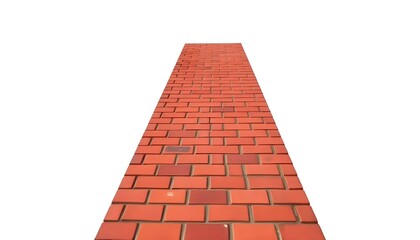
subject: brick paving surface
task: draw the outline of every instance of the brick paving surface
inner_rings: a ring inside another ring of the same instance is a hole
[[[325,239],[297,175],[282,139],[243,49],[241,44],[186,44],[179,58],[117,192],[95,239],[186,240],[252,240],[256,239],[269,240],[320,240]]]

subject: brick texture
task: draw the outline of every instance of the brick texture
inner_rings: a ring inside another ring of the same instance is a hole
[[[271,240],[320,240],[325,238],[293,165],[286,148],[246,56],[241,44],[186,44],[183,49],[144,134],[136,150],[95,239],[167,239],[196,240],[209,239],[232,240],[258,239]]]

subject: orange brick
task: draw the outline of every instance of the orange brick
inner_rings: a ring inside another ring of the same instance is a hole
[[[210,121],[210,123],[217,123],[221,124],[226,123],[235,123],[235,118],[211,118]]]
[[[211,176],[222,175],[226,175],[225,168],[225,166],[223,165],[195,165],[194,168],[193,175],[196,176]]]
[[[124,206],[123,204],[111,204],[110,208],[109,208],[104,220],[109,221],[118,221],[119,219]]]
[[[144,164],[155,164],[153,165],[162,164],[173,164],[175,161],[175,155],[146,155],[144,160],[143,163]]]
[[[225,138],[226,144],[227,145],[254,145],[255,143],[253,138]]]
[[[283,145],[274,145],[274,149],[277,154],[286,154],[287,152],[287,150],[285,146]]]
[[[187,124],[194,124],[198,122],[198,118],[174,118],[172,121],[172,123],[178,124],[176,123]]]
[[[264,130],[240,130],[239,132],[239,136],[242,137],[265,137],[267,136],[267,132]]]
[[[147,190],[133,189],[119,189],[116,194],[113,200],[113,203],[144,203],[146,200],[147,193],[148,191]]]
[[[137,226],[137,223],[115,222],[104,222],[101,226],[97,235],[95,239],[98,240],[118,239],[121,240],[131,240],[134,238]]]
[[[204,138],[183,138],[182,141],[181,145],[209,145],[210,141],[210,138],[202,137]]]
[[[248,124],[224,124],[224,129],[227,130],[247,130],[251,129],[250,125]]]
[[[240,123],[261,123],[263,122],[262,118],[237,118],[237,122]]]
[[[257,130],[277,130],[277,128],[276,124],[271,124],[266,123],[262,124],[252,124],[252,129]]]
[[[169,131],[168,135],[169,137],[173,137],[190,138],[194,138],[196,135],[196,131]]]
[[[249,187],[252,189],[260,189],[277,188],[284,189],[284,185],[281,177],[277,176],[250,176],[248,177],[249,183]]]
[[[242,166],[240,165],[228,165],[228,168],[229,176],[239,176],[243,175],[242,168]]]
[[[296,220],[293,210],[291,206],[263,206],[259,205],[261,206],[254,206],[252,207],[253,211],[254,219],[257,222],[274,222],[278,221],[285,222],[295,222]]]
[[[207,188],[207,177],[174,177],[173,182],[173,186],[171,186],[175,189],[202,189]]]
[[[295,169],[292,164],[280,164],[281,171],[283,172],[283,175],[288,176],[296,176],[297,174]]]
[[[129,165],[129,166],[125,174],[126,175],[154,175],[154,174],[156,170],[156,165]]]
[[[184,130],[210,130],[210,124],[205,124],[199,123],[201,124],[185,124],[184,126]]]
[[[211,157],[211,164],[224,164],[224,155],[222,154],[212,154]]]
[[[273,203],[278,204],[309,204],[309,202],[305,193],[303,190],[270,190],[271,198],[272,196]]]
[[[275,154],[277,155],[269,154],[261,154],[260,157],[262,163],[265,164],[270,164],[287,163],[291,163],[291,160],[288,154]]]
[[[150,190],[149,203],[185,203],[186,197],[186,191],[184,190]]]
[[[124,176],[119,186],[120,189],[124,189],[123,188],[127,189],[132,188],[135,178],[135,176]]]
[[[268,204],[269,202],[267,194],[268,193],[264,190],[232,190],[230,191],[231,195],[231,200],[232,204]]]
[[[137,151],[136,149],[136,154],[159,154],[161,151],[162,150],[162,146],[138,146]]]
[[[237,132],[233,130],[224,130],[220,131],[219,129],[219,131],[215,130],[216,131],[210,131],[209,134],[210,137],[235,137],[237,136]]]
[[[181,124],[158,124],[157,129],[158,130],[181,130],[183,129],[183,125]]]
[[[211,141],[211,145],[216,146],[220,146],[224,145],[224,139],[222,138],[212,138]]]
[[[134,186],[136,188],[152,188],[150,189],[157,188],[169,188],[170,181],[170,177],[154,176],[138,176],[136,182]]]
[[[279,173],[278,169],[276,165],[258,165],[252,164],[254,165],[247,165],[245,166],[245,170],[248,175],[279,175]]]
[[[178,240],[180,239],[181,231],[181,224],[172,224],[152,223],[142,223],[139,230],[137,239],[146,240],[155,240],[159,239],[166,240]]]
[[[164,221],[183,221],[200,222],[204,222],[205,218],[204,219],[205,210],[204,206],[192,205],[168,205],[166,208],[166,212]]]
[[[318,224],[280,224],[279,227],[281,238],[283,240],[295,240],[300,239],[321,240],[325,240],[325,238]]]
[[[151,145],[178,145],[180,141],[180,138],[153,138],[151,142]]]
[[[207,164],[209,160],[208,160],[209,158],[207,154],[196,154],[192,155],[179,155],[178,158],[177,163],[180,164]]]
[[[243,205],[209,205],[209,221],[212,222],[237,221],[238,222],[244,221],[245,222],[249,221],[248,207]]]
[[[233,232],[234,240],[251,240],[255,239],[274,240],[278,240],[277,235],[275,227],[273,224],[233,224]],[[287,239],[283,239],[281,240],[285,240]]]
[[[168,131],[156,131],[158,130],[148,131],[146,130],[143,135],[143,137],[166,137]]]
[[[267,137],[265,138],[257,138],[255,139],[258,146],[259,145],[269,145],[280,144],[284,144],[282,140],[282,138],[278,137]]]
[[[145,146],[150,144],[151,138],[142,138],[140,141],[139,145]]]
[[[288,189],[293,190],[301,190],[303,188],[300,181],[298,177],[294,176],[286,176],[285,178],[288,188]]]
[[[141,164],[143,160],[144,154],[134,154],[134,155],[130,163],[131,164]]]
[[[125,209],[124,213],[122,217],[122,220],[128,220],[147,221],[160,221],[162,217],[163,211],[163,205],[127,205]]]
[[[241,176],[232,176],[228,177],[211,177],[210,180],[210,188],[215,189],[225,189],[232,188],[230,189],[237,188],[241,189],[245,188],[245,182],[243,177]]]
[[[248,145],[250,146],[242,146],[242,152],[246,154],[249,153],[272,153],[272,151],[271,146],[267,145],[254,146]]]
[[[222,154],[229,153],[239,153],[239,151],[238,147],[234,146],[197,146],[196,149],[196,153],[224,153]]]
[[[310,205],[296,205],[296,209],[298,213],[300,219],[302,223],[317,223],[317,219]]]

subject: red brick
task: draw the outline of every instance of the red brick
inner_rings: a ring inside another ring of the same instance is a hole
[[[136,231],[137,225],[137,223],[132,223],[112,222],[103,222],[101,226],[97,235],[95,239],[98,240],[107,240],[111,239],[128,240],[132,240],[134,237]]]
[[[309,204],[308,198],[303,190],[270,190],[271,198],[272,196],[273,203],[278,204]]]
[[[180,138],[153,138],[151,142],[151,145],[178,145],[180,141]]]
[[[224,224],[187,224],[186,227],[185,232],[185,236],[184,240],[229,240],[229,232],[228,225]]]
[[[140,225],[140,227],[137,239],[146,240],[178,240],[180,239],[181,231],[181,224],[172,224],[150,223],[144,223]]]
[[[268,193],[264,190],[232,190],[230,191],[231,195],[231,200],[232,204],[268,204],[269,202],[267,194]]]
[[[157,173],[157,175],[162,176],[189,176],[191,171],[191,166],[189,165],[161,165],[158,170]]]
[[[159,154],[161,152],[162,148],[162,146],[138,146],[138,147],[136,151],[137,154]]]
[[[282,170],[283,175],[288,176],[296,176],[297,174],[295,169],[292,164],[280,164],[281,172]]]
[[[212,112],[214,113],[188,113],[188,118],[193,117],[204,118],[202,117],[207,118],[220,118],[222,117],[221,113],[216,113]]]
[[[183,138],[182,141],[181,145],[209,145],[210,141],[210,140],[211,139],[203,137],[205,138]]]
[[[253,153],[272,153],[272,151],[271,146],[265,145],[261,145],[259,146],[242,146],[242,151],[244,154]]]
[[[165,146],[165,147],[163,151],[164,154],[169,154],[173,153],[180,154],[192,154],[194,149],[194,147],[192,146]]]
[[[174,177],[173,180],[173,186],[171,186],[175,189],[179,188],[184,189],[203,189],[207,188],[207,177]]]
[[[241,130],[239,131],[239,135],[242,139],[242,137],[265,137],[267,136],[267,132],[264,130]]]
[[[317,219],[310,205],[296,205],[296,209],[299,217],[302,223],[317,223]]]
[[[109,221],[118,221],[119,219],[124,206],[125,205],[119,204],[111,204],[110,208],[109,208],[107,213],[104,219],[104,220]]]
[[[193,175],[196,176],[209,176],[226,175],[225,166],[223,165],[195,165],[194,168]]]
[[[185,203],[186,197],[186,191],[184,190],[150,190],[149,203]]]
[[[174,112],[175,108],[173,107],[156,107],[154,112],[158,113],[161,112]]]
[[[196,149],[196,153],[224,153],[222,154],[229,153],[239,153],[239,151],[238,147],[234,146],[197,146]]]
[[[209,205],[208,209],[209,213],[209,217],[208,217],[210,222],[216,222],[233,221],[238,222],[245,221],[245,222],[249,221],[248,207],[243,205]]]
[[[287,163],[291,163],[291,160],[288,154],[276,154],[278,155],[270,154],[261,154],[260,157],[262,163],[265,164],[270,164]]]
[[[321,229],[318,224],[280,224],[279,227],[281,238],[283,240],[325,240],[325,238],[323,234]]]
[[[303,188],[299,179],[297,176],[286,176],[285,178],[288,189],[295,190],[299,190],[303,189]]]
[[[116,194],[113,200],[113,203],[144,203],[146,200],[147,193],[148,191],[147,190],[137,189],[119,189]]]
[[[191,107],[178,107],[174,110],[177,112],[198,112],[199,110],[199,108],[197,107],[193,107],[189,106]]]
[[[191,190],[190,195],[189,203],[192,204],[227,204],[227,195],[226,191],[220,190]]]
[[[175,155],[146,155],[144,160],[143,163],[144,164],[155,164],[153,165],[162,164],[173,164],[175,161]]]
[[[271,113],[269,112],[249,112],[249,116],[252,117],[272,117]]]
[[[249,187],[252,189],[260,189],[275,188],[284,189],[284,185],[281,177],[277,176],[249,176],[248,179],[249,183]]]
[[[156,165],[129,165],[129,166],[125,174],[126,175],[154,175],[154,174],[156,170]]]
[[[211,177],[210,180],[210,188],[215,189],[220,189],[237,188],[241,189],[245,188],[245,182],[243,177],[241,176],[232,176],[228,177]]]
[[[256,154],[243,154],[245,155],[239,154],[230,154],[228,155],[227,156],[227,163],[230,164],[249,164],[258,163],[258,158]]]
[[[280,144],[284,144],[282,140],[282,138],[278,137],[267,137],[265,138],[257,138],[255,139],[258,146],[259,145],[269,145]]]
[[[258,239],[271,240],[278,240],[277,235],[275,227],[273,224],[233,224],[233,240],[254,240]]]
[[[243,175],[242,166],[240,165],[228,165],[228,168],[229,176],[241,176]]]
[[[227,145],[254,145],[255,143],[253,138],[225,138],[226,144]]]
[[[165,216],[164,221],[168,222],[169,221],[179,221],[204,222],[205,218],[204,219],[205,210],[204,206],[192,205],[168,205],[166,208],[166,212]]]
[[[248,113],[246,112],[226,112],[222,115],[225,117],[234,117],[241,118],[248,117]]]
[[[125,209],[124,213],[122,217],[122,220],[128,220],[147,221],[160,221],[162,217],[163,211],[163,205],[127,205]]]
[[[296,220],[293,210],[291,206],[264,206],[261,205],[257,206],[253,206],[252,209],[254,217],[255,222],[274,222],[278,221],[285,222],[295,222]]]
[[[152,188],[150,189],[157,188],[169,188],[170,181],[170,177],[154,176],[138,176],[136,182],[134,186],[136,188]]]
[[[135,176],[124,176],[120,184],[119,188],[122,189],[127,189],[132,188],[135,178]]]
[[[158,124],[149,123],[146,128],[146,130],[155,130],[157,125]]]
[[[248,175],[279,175],[279,172],[276,165],[258,165],[252,164],[254,165],[247,165],[245,166],[245,170]]]
[[[180,164],[208,164],[209,158],[207,154],[196,154],[192,155],[179,155],[178,158],[177,163]]]
[[[168,135],[169,137],[173,137],[190,138],[194,138],[196,135],[196,131],[169,131]]]

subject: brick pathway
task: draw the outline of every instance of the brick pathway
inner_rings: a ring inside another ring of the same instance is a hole
[[[260,88],[250,66],[241,44],[186,44],[180,56],[150,121],[95,239],[184,240],[320,240],[324,237],[288,154]]]

